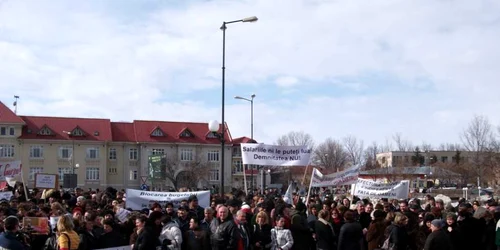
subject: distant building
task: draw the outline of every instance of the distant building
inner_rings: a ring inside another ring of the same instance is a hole
[[[421,156],[421,161],[416,159],[415,160],[416,152],[410,151],[390,151],[377,154],[376,157],[377,163],[382,167],[404,167],[420,165],[430,165],[437,162],[445,163],[449,163],[456,162],[457,151],[435,151],[419,152],[420,158]],[[464,162],[465,160],[469,160],[470,152],[466,151],[460,151],[460,161]],[[414,163],[418,160],[417,164]]]
[[[165,178],[160,181],[151,181],[148,169],[148,157],[154,155],[165,155],[169,163],[175,165],[172,171],[165,173],[178,182],[178,189],[193,179],[188,170],[195,164],[200,164],[202,175],[196,182],[198,187],[220,186],[220,178],[225,177],[225,191],[234,186],[232,182],[233,164],[241,159],[241,154],[235,153],[236,147],[226,124],[226,150],[225,159],[220,158],[220,140],[209,131],[207,123],[152,121],[113,122],[108,119],[29,116],[18,116],[0,101],[0,162],[22,160],[22,171],[25,181],[29,187],[33,187],[36,173],[58,174],[62,186],[64,174],[75,172],[78,176],[77,181],[78,186],[88,188],[103,188],[110,186],[117,188],[138,188],[144,183],[157,190],[165,190],[172,186],[172,182]],[[220,166],[222,160],[226,163],[225,173],[221,173]],[[235,171],[235,179],[239,179],[239,171]],[[235,143],[242,143],[240,137]]]

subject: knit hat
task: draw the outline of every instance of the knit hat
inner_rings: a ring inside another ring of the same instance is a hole
[[[440,219],[434,219],[431,223],[432,225],[438,228],[442,228],[443,226],[443,221]]]

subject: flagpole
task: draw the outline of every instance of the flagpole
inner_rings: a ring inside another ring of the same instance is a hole
[[[309,202],[312,185],[312,181],[313,183],[314,175],[316,170],[314,167],[311,175],[310,182],[308,190],[305,204],[306,206],[306,208]]]
[[[21,166],[21,179],[22,181],[25,194],[25,198],[27,202],[29,199],[26,185],[24,179],[24,174],[22,170],[22,163]]]

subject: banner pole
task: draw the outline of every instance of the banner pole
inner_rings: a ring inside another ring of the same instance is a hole
[[[27,202],[29,199],[26,185],[24,179],[24,174],[22,170],[22,163],[21,166],[21,177],[22,181],[25,194],[25,198]],[[57,186],[56,188],[58,188]]]
[[[309,186],[308,191],[306,198],[306,201],[305,204],[307,208],[309,202],[310,196],[312,185],[313,177],[316,170],[314,167],[311,175],[311,178]],[[309,211],[308,209],[307,211]]]
[[[248,195],[247,183],[246,172],[246,168],[248,165],[249,164],[244,164],[243,167],[243,172],[244,184],[245,194]]]

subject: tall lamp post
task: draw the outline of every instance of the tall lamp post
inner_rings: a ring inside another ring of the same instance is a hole
[[[224,139],[225,131],[225,40],[226,34],[227,24],[242,22],[255,22],[259,19],[255,16],[251,16],[253,17],[249,17],[237,20],[231,21],[224,21],[220,28],[223,32],[222,51],[222,102],[221,109],[222,107],[221,123],[222,125],[221,132],[218,136],[221,142],[221,183],[221,187],[220,192],[223,197],[224,193],[224,161],[225,149],[224,151],[225,143],[225,137]],[[209,128],[211,132],[217,132],[219,128],[219,124],[215,121],[211,121],[209,124]],[[218,129],[214,131],[215,127],[215,125]]]
[[[74,177],[75,175],[75,169],[77,169],[81,166],[77,163],[75,165],[75,141],[76,140],[72,139],[72,146],[71,161],[68,162],[71,164],[71,171],[72,177],[70,178],[70,186],[73,181],[71,181],[74,178],[75,178],[74,188],[76,188],[78,185],[77,181],[78,183],[77,177]],[[72,133],[67,131],[63,131],[63,133],[67,134],[68,136],[72,136]],[[64,175],[63,176],[64,178]]]
[[[245,98],[240,96],[236,96],[233,98],[250,102],[251,106],[251,139],[252,143],[254,142],[254,138],[253,134],[254,130],[254,120],[253,122],[254,114],[254,98],[257,96],[254,94],[252,94],[250,98]],[[253,186],[254,178],[253,168],[251,168],[251,188],[253,194]]]

